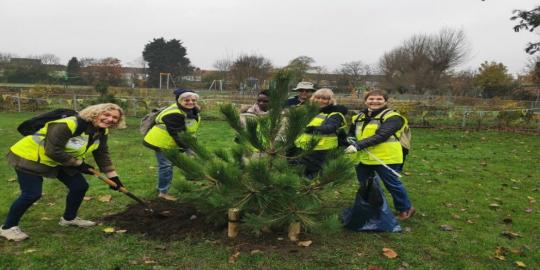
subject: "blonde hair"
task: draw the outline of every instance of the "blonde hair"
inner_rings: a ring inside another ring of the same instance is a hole
[[[334,94],[332,90],[329,88],[321,88],[314,92],[310,99],[310,100],[312,103],[315,99],[315,97],[323,96],[331,98],[330,99],[330,104],[335,105],[338,103],[334,97]]]
[[[120,113],[120,117],[118,122],[110,127],[115,128],[126,128],[125,120],[125,116],[124,112],[122,108],[116,104],[112,103],[102,103],[100,104],[92,105],[85,108],[79,112],[79,116],[84,120],[92,122],[102,113],[106,111],[116,110]]]

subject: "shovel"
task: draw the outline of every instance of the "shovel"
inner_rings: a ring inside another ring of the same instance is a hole
[[[119,187],[118,191],[125,194],[139,203],[144,206],[146,211],[148,211],[153,214],[154,210],[147,204],[141,199],[136,196],[130,192],[124,187]],[[90,169],[93,174],[101,180],[110,186],[116,189],[117,185],[114,181],[113,181],[99,173],[98,171]]]

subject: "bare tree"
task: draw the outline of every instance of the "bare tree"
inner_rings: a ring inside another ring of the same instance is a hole
[[[60,58],[57,56],[53,54],[44,54],[40,55],[32,55],[27,58],[37,59],[41,60],[41,63],[45,65],[56,65],[60,64]]]
[[[227,74],[231,69],[233,62],[230,57],[226,57],[226,58],[216,60],[213,65],[213,66],[217,71],[219,75],[220,78],[224,80],[227,78]]]
[[[262,56],[254,55],[241,55],[231,64],[230,72],[232,76],[233,82],[236,87],[240,88],[246,84],[246,80],[257,80],[258,82],[262,82],[269,77],[271,71],[273,67],[271,61]]]
[[[17,57],[16,55],[9,53],[0,53],[0,63],[6,63],[10,62],[10,59],[13,58]]]
[[[445,28],[441,30],[438,34],[430,35],[422,34],[413,36],[407,40],[400,46],[384,54],[379,61],[379,67],[385,77],[386,86],[401,93],[405,92],[421,94],[428,92],[432,92],[443,91],[448,86],[447,73],[453,68],[461,64],[466,60],[468,53],[468,46],[464,32]]]
[[[343,84],[347,85],[347,88],[352,91],[354,89],[359,86],[362,81],[365,80],[366,76],[370,74],[370,66],[365,64],[361,61],[353,61],[342,64],[340,68],[336,70],[336,73],[340,75],[342,83]]]

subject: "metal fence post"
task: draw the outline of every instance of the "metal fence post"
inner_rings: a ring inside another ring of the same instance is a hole
[[[468,111],[464,111],[462,121],[461,127],[464,128],[465,128],[466,124],[466,118],[467,118],[469,113],[471,112]]]

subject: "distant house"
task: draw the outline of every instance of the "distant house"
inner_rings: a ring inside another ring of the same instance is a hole
[[[180,78],[184,81],[195,82],[201,82],[203,77],[204,76],[210,71],[199,69],[201,68],[196,68],[191,74],[183,76]]]
[[[145,68],[127,67],[122,67],[122,69],[123,77],[127,84],[128,85],[132,87],[139,86],[140,84],[139,82],[145,81],[147,77]]]

